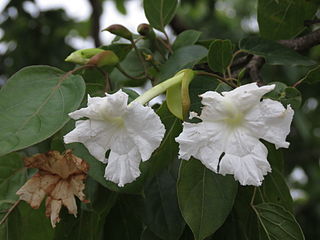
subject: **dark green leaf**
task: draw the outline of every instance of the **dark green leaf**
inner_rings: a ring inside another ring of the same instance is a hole
[[[44,239],[49,240],[53,239],[54,231],[50,223],[50,219],[45,216],[45,209],[44,204],[38,209],[34,209],[29,206],[26,202],[22,201],[19,204],[10,215],[8,219],[8,238],[6,239],[13,240],[33,240]]]
[[[319,83],[320,81],[320,67],[319,65],[309,71],[306,76],[301,80],[306,83],[311,84]]]
[[[171,21],[175,14],[178,5],[178,1],[176,0],[144,0],[143,3],[145,14],[151,26],[161,31],[164,31],[164,27]]]
[[[144,73],[143,65],[141,63],[135,51],[133,50],[128,53],[128,54],[124,60],[120,63],[121,68],[128,74],[131,76],[135,77],[139,77],[143,75]],[[137,80],[133,80],[127,77],[121,73],[118,69],[114,69],[110,75],[110,78],[112,83],[113,89],[119,89],[125,86],[127,87],[130,86],[138,86],[142,85],[145,81],[145,79]]]
[[[184,31],[178,35],[172,46],[173,50],[177,50],[179,48],[191,45],[194,45],[198,40],[201,34],[201,32],[193,30],[186,30]]]
[[[193,233],[196,240],[202,240],[214,233],[224,222],[229,214],[233,206],[237,191],[237,185],[232,176],[224,176],[214,173],[201,164],[200,160],[192,159],[188,161],[182,161],[177,186],[179,204],[183,217],[192,230]]]
[[[302,0],[258,0],[258,21],[260,33],[261,36],[266,38],[275,40],[284,39],[288,39],[296,36],[305,28],[304,24],[304,20],[308,20],[312,19],[317,10],[317,6],[310,1]]]
[[[231,41],[229,40],[221,40],[217,39],[219,40],[215,40],[210,44],[208,56],[208,62],[209,66],[213,71],[223,73],[225,72],[228,65],[229,65],[232,58],[233,50],[233,45]]]
[[[286,84],[279,82],[272,83],[276,85],[275,89],[271,92],[266,94],[265,97],[278,101],[280,101],[285,107],[290,104],[293,109],[296,109],[300,107],[302,100],[301,93],[297,89],[292,87],[288,87]]]
[[[154,233],[147,228],[145,228],[142,233],[140,240],[161,240],[161,238],[157,237]]]
[[[128,195],[129,196],[124,196],[118,200],[116,204],[108,215],[106,219],[104,233],[104,239],[111,240],[139,240],[142,232],[142,223],[136,213],[137,207],[137,203],[135,199]],[[133,206],[126,204],[130,202]]]
[[[153,232],[159,237],[164,240],[174,240],[179,239],[184,229],[185,223],[181,215],[180,210],[178,204],[176,188],[176,180],[174,176],[166,169],[152,179],[146,184],[144,189],[145,197],[145,211],[144,218],[145,223],[150,229]]]
[[[263,195],[263,197],[265,201],[275,203],[280,205],[291,212],[293,212],[293,201],[288,187],[283,176],[280,171],[276,169],[272,169],[272,173],[269,173],[265,178],[263,182],[263,184],[261,188]]]
[[[0,119],[1,132],[0,130],[0,155],[21,149],[42,141],[51,136],[61,128],[69,120],[68,113],[77,109],[82,101],[85,91],[85,87],[83,79],[78,75],[70,75],[63,77],[65,73],[56,68],[45,66],[30,66],[22,69],[12,76],[0,91],[0,111],[2,116]]]
[[[163,81],[174,76],[176,73],[183,69],[190,68],[192,68],[194,64],[195,64],[201,60],[202,58],[206,57],[207,53],[208,52],[206,48],[198,45],[190,45],[192,46],[188,46],[180,48],[174,52],[166,62],[160,68],[160,70],[159,81]]]
[[[122,91],[126,93],[128,96],[128,103],[132,102],[132,101],[138,97],[139,97],[139,94],[135,91],[131,89],[127,88],[123,88]]]
[[[4,156],[0,157],[0,200],[13,203],[14,201],[18,199],[16,192],[25,182],[27,177],[27,170],[24,165],[22,158],[16,153],[11,153]]]
[[[258,217],[260,223],[266,235],[268,240],[303,240],[305,239],[303,235],[302,231],[299,225],[291,213],[281,206],[273,203],[260,203],[262,204],[254,205],[253,207]]]
[[[296,52],[277,43],[273,41],[257,37],[249,37],[241,40],[239,45],[240,49],[249,53],[261,56],[265,58],[266,62],[272,65],[276,65],[297,66],[310,66],[315,64],[315,62],[308,58],[299,54]]]
[[[237,198],[236,196],[233,212],[235,215],[237,220],[238,226],[238,228],[239,240],[247,240],[256,239],[258,240],[257,236],[258,234],[258,226],[259,228],[258,221],[256,215],[251,206],[251,200],[253,195],[254,189],[254,187],[250,186],[240,186],[238,189]]]
[[[121,61],[125,58],[132,48],[132,46],[131,44],[121,43],[116,43],[106,46],[102,46],[101,48],[105,50],[110,50],[114,52],[118,57],[120,60]],[[121,1],[123,0],[119,0]]]

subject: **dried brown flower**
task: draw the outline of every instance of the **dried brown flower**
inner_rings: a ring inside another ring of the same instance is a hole
[[[50,217],[52,226],[55,227],[56,223],[60,221],[59,213],[63,204],[68,210],[70,214],[77,215],[77,207],[75,197],[76,195],[81,201],[86,202],[84,193],[83,192],[85,185],[83,181],[86,177],[88,170],[88,165],[86,162],[72,154],[72,150],[66,150],[66,153],[61,154],[57,151],[50,151],[44,154],[37,154],[31,157],[23,159],[27,168],[37,168],[40,170],[20,188],[16,193],[20,196],[20,200],[23,200],[30,204],[31,207],[36,209],[40,207],[42,201],[47,195],[46,202],[46,216]]]

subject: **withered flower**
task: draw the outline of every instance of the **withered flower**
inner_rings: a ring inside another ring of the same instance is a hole
[[[84,193],[83,192],[85,185],[83,181],[86,177],[89,165],[86,162],[72,154],[72,150],[66,150],[65,154],[61,154],[57,151],[50,151],[44,154],[38,154],[24,159],[25,165],[28,168],[37,168],[40,170],[20,188],[16,194],[20,196],[20,200],[23,200],[30,204],[31,207],[35,209],[39,208],[43,199],[47,196],[46,201],[46,216],[50,218],[52,226],[55,227],[56,223],[60,221],[59,215],[62,205],[66,206],[69,213],[75,216],[77,215],[77,207],[75,197],[76,195],[81,201],[86,202]]]

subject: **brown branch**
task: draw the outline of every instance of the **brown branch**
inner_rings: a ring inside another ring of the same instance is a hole
[[[254,55],[251,59],[249,53],[247,56],[243,56],[235,60],[231,67],[233,69],[232,73],[232,77],[236,78],[241,68],[246,68],[247,72],[251,79],[261,85],[262,83],[262,79],[260,76],[259,72],[265,62],[264,58],[260,56]],[[320,44],[320,29],[319,29],[304,36],[289,40],[280,40],[277,42],[284,46],[299,52],[309,49],[316,45]]]
[[[320,23],[320,19],[314,19],[312,20],[305,20],[304,22],[304,26],[308,27],[313,25],[316,24]]]
[[[265,62],[264,58],[260,56],[254,55],[247,65],[246,68],[248,71],[248,73],[251,78],[255,83],[256,81],[258,85],[262,85],[263,82],[261,77],[260,74],[260,70],[264,64]]]
[[[317,30],[308,34],[304,36],[289,40],[280,40],[277,42],[284,46],[292,49],[299,52],[305,50],[309,49],[316,45],[320,44],[320,29]]]
[[[97,47],[101,45],[100,34],[100,17],[102,13],[102,8],[101,1],[97,0],[88,0],[90,4],[92,9],[91,17],[91,36],[93,37],[96,48]]]

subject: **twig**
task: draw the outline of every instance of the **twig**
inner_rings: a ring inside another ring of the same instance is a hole
[[[173,51],[170,45],[171,44],[166,43],[160,36],[158,39],[158,40],[170,53],[171,55],[173,52]]]
[[[132,76],[125,72],[125,71],[119,64],[117,65],[116,66],[116,67],[122,74],[128,78],[135,80],[141,80],[146,78],[147,77],[143,75],[143,76],[138,77]]]
[[[234,79],[226,79],[216,74],[208,72],[202,71],[196,71],[196,74],[199,75],[203,75],[213,77],[217,79],[221,82],[226,84],[234,88],[238,87],[234,84],[233,83],[233,82],[227,80],[236,80]]]
[[[315,19],[311,20],[305,20],[304,22],[304,26],[307,26],[308,27],[313,25],[316,24],[320,23],[320,19]]]
[[[10,208],[1,220],[0,223],[1,226],[6,220],[14,209],[19,204],[21,200],[19,198]]]
[[[92,9],[91,17],[91,33],[92,37],[94,40],[95,46],[97,47],[101,45],[100,34],[100,17],[102,13],[102,10],[101,1],[97,0],[88,0],[90,4]]]
[[[299,52],[304,50],[309,49],[316,45],[320,44],[320,29],[317,30],[308,34],[304,36],[289,40],[280,40],[277,42],[284,46],[292,49]]]
[[[108,72],[106,72],[102,69],[98,67],[95,68],[104,76],[105,80],[105,90],[103,91],[108,92],[112,91],[112,84],[110,80]]]
[[[132,41],[131,39],[131,42],[132,46],[133,46],[138,58],[142,65],[144,70],[144,74],[143,78],[144,78],[148,77],[147,70],[146,62],[145,61],[142,55],[141,54],[140,50],[138,49],[136,44],[133,39]]]
[[[264,65],[265,61],[263,57],[255,55],[252,58],[249,62],[246,67],[251,78],[255,83],[256,81],[258,85],[262,85],[262,79],[259,72],[263,65]]]

